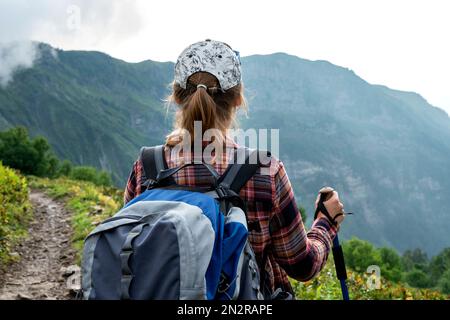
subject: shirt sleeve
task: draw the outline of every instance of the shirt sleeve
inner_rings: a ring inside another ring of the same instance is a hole
[[[273,210],[270,225],[272,248],[272,253],[276,261],[286,272],[291,277],[300,281],[308,281],[318,274],[322,269],[327,261],[328,255],[331,249],[332,241],[336,234],[337,230],[327,219],[323,218],[317,219],[313,224],[309,232],[306,232],[302,219],[297,206],[291,184],[284,167],[283,163],[279,160],[279,167],[277,172],[274,176],[273,187]]]
[[[133,165],[131,172],[130,172],[128,180],[125,188],[124,195],[124,205],[125,205],[130,201],[139,195],[141,191],[140,189],[140,185],[141,169],[140,162],[138,159]]]

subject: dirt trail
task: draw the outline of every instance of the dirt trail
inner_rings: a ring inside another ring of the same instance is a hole
[[[70,297],[67,287],[67,280],[64,276],[65,268],[73,264],[74,251],[71,247],[70,238],[71,238],[70,215],[61,203],[53,200],[40,191],[32,191],[30,197],[34,210],[34,219],[29,228],[29,237],[15,250],[20,257],[20,262],[11,265],[0,277],[0,299],[69,299]]]

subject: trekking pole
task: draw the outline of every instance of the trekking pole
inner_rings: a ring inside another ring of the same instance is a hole
[[[342,247],[339,242],[338,234],[337,233],[333,241],[333,248],[332,248],[335,267],[337,277],[340,282],[343,300],[350,300],[346,281],[347,275],[344,257]],[[316,218],[319,211],[321,212],[332,220],[324,204],[324,201],[328,200],[334,190],[329,188],[328,190],[320,191],[320,196],[318,205],[316,210],[315,217]]]
[[[348,289],[346,281],[347,277],[346,267],[345,264],[343,252],[342,248],[339,242],[338,236],[337,233],[333,241],[333,250],[332,248],[335,267],[338,280],[339,278],[342,294],[343,300],[350,300],[349,297]]]

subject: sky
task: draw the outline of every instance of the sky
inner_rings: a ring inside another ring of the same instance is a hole
[[[243,56],[284,52],[311,60],[327,60],[334,64],[349,68],[370,83],[386,85],[395,89],[418,92],[432,104],[450,112],[450,1],[446,0],[281,0],[274,1],[260,0],[195,1],[151,0],[0,0],[0,85],[11,80],[13,72],[17,66],[30,67],[35,57],[31,48],[25,44],[27,40],[41,41],[65,50],[98,50],[129,62],[136,62],[149,59],[159,61],[175,61],[180,52],[191,43],[209,38],[227,42]],[[25,43],[13,50],[5,51],[9,43]]]

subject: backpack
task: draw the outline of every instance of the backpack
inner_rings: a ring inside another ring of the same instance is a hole
[[[146,300],[151,299],[228,300],[243,299],[247,300],[264,299],[260,289],[260,275],[254,253],[248,240],[248,230],[244,202],[239,196],[239,191],[254,174],[260,166],[259,160],[261,156],[260,151],[243,148],[236,149],[234,160],[245,154],[245,162],[231,163],[221,177],[211,165],[205,163],[184,165],[168,169],[164,156],[163,146],[148,148],[141,148],[141,156],[145,177],[143,186],[146,190],[127,204],[111,218],[104,221],[93,230],[85,240],[82,263],[82,293],[84,299],[131,299]],[[209,188],[199,188],[177,185],[173,177],[175,173],[190,165],[200,165],[205,167],[213,177],[215,183]],[[257,161],[249,161],[256,155]]]

